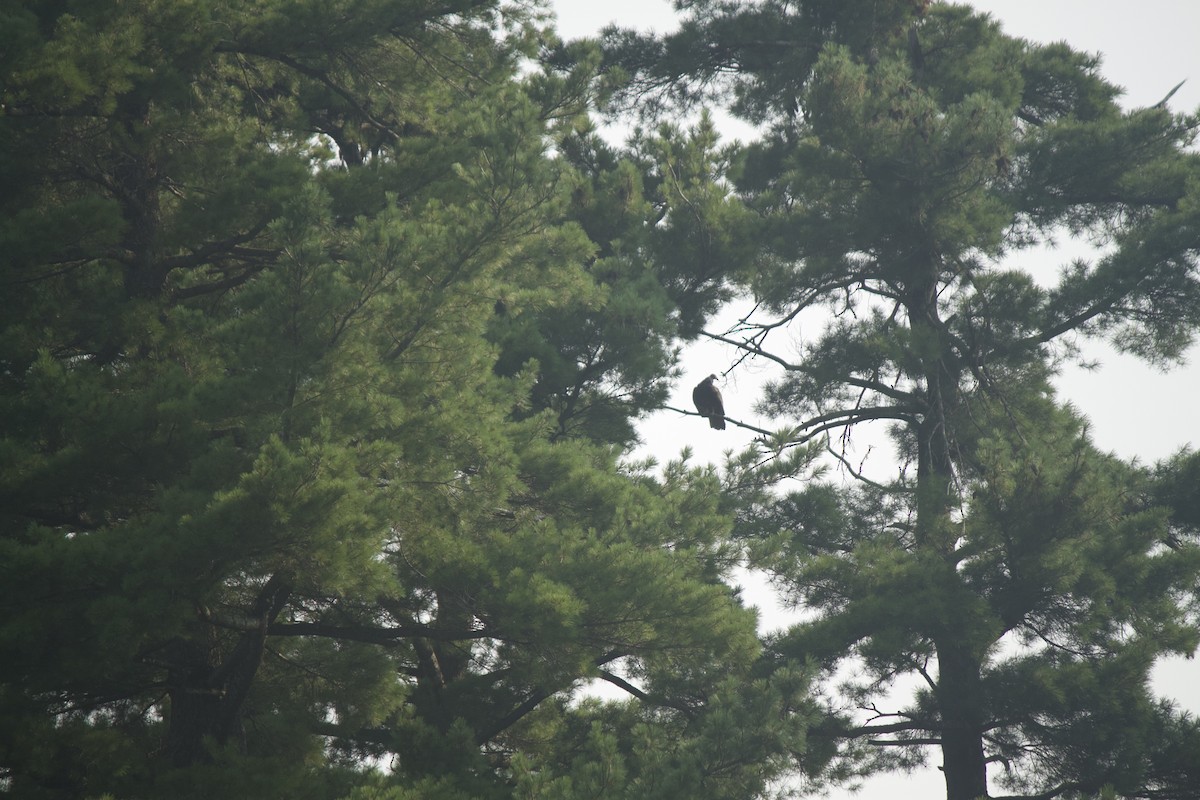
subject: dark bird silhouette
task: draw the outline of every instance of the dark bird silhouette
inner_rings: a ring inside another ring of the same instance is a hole
[[[721,430],[725,429],[724,409],[722,396],[719,390],[714,384],[718,376],[713,374],[701,381],[693,390],[692,396],[694,404],[701,415],[707,417],[712,428]]]

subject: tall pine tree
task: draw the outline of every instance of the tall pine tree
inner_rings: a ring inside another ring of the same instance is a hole
[[[0,343],[0,793],[23,797],[505,797],[547,781],[563,791],[591,768],[537,737],[542,725],[592,726],[606,742],[654,727],[648,740],[692,752],[716,748],[717,731],[750,731],[749,707],[776,709],[774,752],[741,749],[736,791],[761,786],[803,733],[786,720],[798,703],[797,677],[738,695],[729,676],[749,674],[759,651],[753,618],[723,581],[734,561],[712,474],[681,468],[659,479],[619,464],[619,448],[643,399],[614,408],[579,437],[553,392],[628,384],[651,396],[665,350],[638,365],[624,357],[574,365],[585,376],[560,382],[545,349],[506,332],[500,316],[556,332],[568,310],[616,308],[606,281],[584,269],[596,247],[572,216],[572,188],[616,179],[583,175],[547,148],[585,110],[591,72],[529,73],[542,36],[524,8],[489,2],[147,2],[28,3],[2,12],[4,83],[0,105],[4,314]],[[571,692],[601,678],[634,698],[622,710],[572,706]],[[607,321],[581,349],[629,348]],[[662,773],[665,753],[626,774]],[[694,796],[731,796],[715,778]]]
[[[1158,760],[1161,752],[1196,753],[1194,724],[1152,704],[1144,685],[1155,654],[1193,651],[1197,542],[1188,535],[1171,539],[1162,513],[1151,510],[1135,471],[1095,452],[1077,419],[1056,405],[1047,380],[1081,337],[1106,336],[1127,351],[1163,363],[1179,358],[1200,322],[1198,158],[1190,151],[1198,119],[1162,107],[1122,110],[1096,59],[1062,44],[1039,46],[1004,35],[995,22],[962,6],[907,2],[691,3],[680,31],[661,38],[610,30],[609,53],[632,73],[631,91],[689,103],[715,87],[733,111],[764,128],[730,176],[756,217],[739,234],[762,245],[757,258],[730,262],[708,285],[740,287],[754,295],[757,313],[724,339],[783,368],[762,404],[785,427],[760,455],[793,451],[873,422],[889,426],[905,466],[900,479],[845,495],[818,484],[781,499],[755,494],[752,474],[731,475],[744,533],[756,542],[763,563],[813,619],[782,635],[772,648],[782,662],[818,661],[832,670],[849,654],[861,655],[867,679],[848,693],[851,704],[876,709],[877,695],[899,674],[916,674],[926,683],[910,705],[865,726],[830,719],[829,736],[898,754],[938,747],[949,800],[986,797],[991,777],[1035,796],[1092,795],[1108,783],[1127,796],[1194,797],[1195,774]],[[1096,256],[1068,263],[1057,277],[1023,269],[1021,256],[1062,236],[1105,245]],[[822,333],[793,354],[782,338],[789,322],[817,310],[830,312]]]

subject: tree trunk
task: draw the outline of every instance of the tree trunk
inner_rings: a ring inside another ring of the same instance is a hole
[[[204,742],[207,736],[223,741],[225,737],[218,727],[219,707],[222,699],[220,689],[210,684],[209,678],[216,666],[212,646],[207,646],[194,639],[179,638],[168,649],[168,660],[173,664],[168,673],[167,688],[170,704],[165,751],[166,760],[175,767],[184,767],[207,760]]]
[[[267,626],[280,614],[290,594],[290,585],[276,574],[262,587],[252,615],[258,620],[258,626],[241,634],[232,650],[224,660],[220,660],[214,629],[207,625],[208,641],[201,644],[200,637],[178,640],[171,646],[169,656],[172,666],[168,674],[168,693],[171,703],[165,755],[173,766],[182,767],[210,761],[207,742],[220,746],[237,739],[241,748],[243,708],[265,650]]]
[[[976,654],[968,623],[955,618],[962,610],[951,599],[958,595],[956,547],[958,532],[951,515],[955,487],[954,444],[950,434],[951,420],[960,401],[961,370],[937,310],[937,270],[935,265],[923,272],[910,293],[906,304],[915,341],[927,354],[922,360],[926,408],[917,430],[917,516],[918,548],[941,559],[939,579],[944,582],[943,600],[948,621],[937,623],[932,633],[939,663],[939,676],[935,693],[941,717],[941,744],[947,800],[975,800],[988,797],[986,763],[983,742],[983,704],[981,690],[981,660]]]
[[[125,226],[121,246],[126,252],[123,265],[126,294],[130,298],[152,298],[161,293],[166,277],[158,262],[158,250],[162,221],[162,209],[159,195],[162,179],[154,151],[151,108],[148,100],[133,95],[123,98],[118,110],[122,124],[126,150],[120,153],[112,175],[112,188],[121,208]]]
[[[988,797],[985,756],[982,735],[982,723],[980,663],[960,641],[936,642],[939,668],[937,699],[940,711],[942,728],[941,734],[944,775],[948,800],[975,800]]]
[[[939,266],[934,247],[926,246],[923,253],[916,257],[905,302],[913,342],[919,357],[918,377],[924,385],[922,391],[925,406],[920,423],[915,431],[917,440],[917,514],[919,546],[933,549],[945,558],[951,555],[955,540],[950,523],[951,496],[954,485],[953,445],[950,433],[951,418],[959,402],[960,371],[938,310]]]

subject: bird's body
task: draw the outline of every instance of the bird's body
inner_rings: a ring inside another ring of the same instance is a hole
[[[694,404],[701,415],[707,417],[712,428],[721,430],[725,429],[724,409],[722,396],[719,390],[714,384],[717,379],[717,375],[713,374],[701,381],[693,390],[692,396]]]

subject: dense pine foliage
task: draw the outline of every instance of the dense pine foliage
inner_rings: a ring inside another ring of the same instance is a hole
[[[935,756],[950,800],[970,800],[998,789],[1032,797],[1200,797],[1200,726],[1147,688],[1155,658],[1197,649],[1200,459],[1188,452],[1150,468],[1099,451],[1049,380],[1080,339],[1097,336],[1163,364],[1179,358],[1200,325],[1200,163],[1191,148],[1199,120],[1158,107],[1124,112],[1091,56],[1013,39],[968,7],[904,1],[681,2],[682,28],[661,39],[612,29],[601,40],[562,43],[535,4],[478,0],[30,0],[0,8],[0,606],[0,796],[19,798],[299,798],[350,800],[753,798],[823,789]],[[760,313],[724,338],[781,369],[761,403],[780,429],[721,467],[630,463],[639,420],[664,403],[685,346],[734,295],[752,296]],[[828,484],[819,461],[831,436],[867,423],[889,425],[906,467],[894,483]],[[806,621],[765,639],[735,587],[734,568],[762,569]],[[1105,242],[1103,254],[1046,277],[1021,270],[1012,257],[1063,235]],[[723,147],[706,114],[690,129],[675,118],[703,101],[760,124],[760,140]],[[595,122],[635,97],[647,123],[620,146],[602,139]],[[782,346],[791,319],[832,310],[799,358]],[[885,690],[908,673],[925,687],[892,709]]]

